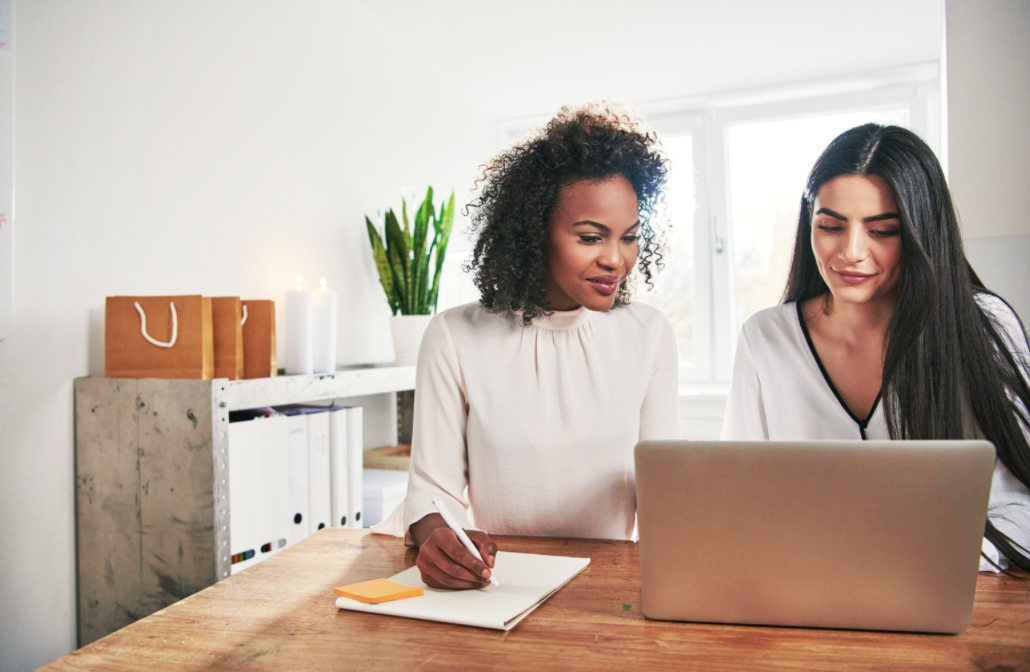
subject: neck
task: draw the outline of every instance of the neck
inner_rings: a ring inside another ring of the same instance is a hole
[[[564,312],[573,311],[579,309],[581,306],[573,301],[568,300],[564,302],[559,301],[557,302],[548,302],[548,309],[555,312]]]
[[[548,309],[557,312],[564,312],[578,309],[581,306],[573,300],[561,290],[549,275],[545,283],[545,294],[544,298],[547,304]]]
[[[829,300],[829,312],[826,317],[840,335],[846,337],[853,334],[856,339],[875,335],[882,339],[885,335],[896,306],[896,298],[893,296],[873,302],[860,304],[837,301],[830,295]]]

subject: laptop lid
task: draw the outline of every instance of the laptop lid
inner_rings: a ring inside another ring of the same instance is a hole
[[[903,441],[709,442],[661,441],[639,443],[635,453],[643,613],[653,619],[728,623],[956,633],[965,629],[970,622],[995,457],[994,447],[987,441]]]

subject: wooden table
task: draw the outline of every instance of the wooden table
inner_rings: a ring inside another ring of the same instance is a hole
[[[980,575],[971,628],[957,636],[712,625],[648,621],[640,610],[638,548],[631,542],[497,537],[502,550],[591,557],[591,565],[509,633],[337,610],[332,587],[392,575],[414,564],[415,554],[396,539],[374,536],[360,530],[326,529],[291,548],[48,665],[46,670],[255,670],[388,669],[393,670],[474,669],[585,670],[668,669],[741,670],[770,669],[1030,670],[1030,579],[1023,573],[1016,579],[1002,575]]]

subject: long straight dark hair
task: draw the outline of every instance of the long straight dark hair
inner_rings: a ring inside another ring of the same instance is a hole
[[[995,445],[998,459],[1022,483],[1030,488],[1030,443],[1025,432],[1030,431],[1030,387],[1025,376],[1027,364],[1013,355],[999,323],[978,305],[976,294],[989,294],[965,257],[958,221],[942,169],[931,149],[914,133],[901,127],[867,124],[842,133],[823,152],[810,173],[801,205],[794,249],[783,302],[801,301],[828,294],[828,288],[818,271],[811,244],[812,207],[821,185],[841,175],[879,176],[890,186],[898,206],[902,250],[896,309],[887,327],[881,390],[890,437],[894,439],[957,439],[965,437],[962,407],[967,402],[985,438]],[[1013,564],[1030,571],[1030,552],[999,531],[988,518],[984,534]]]

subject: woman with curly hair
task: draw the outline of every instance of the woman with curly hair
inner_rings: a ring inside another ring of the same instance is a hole
[[[589,107],[577,110],[563,109],[537,136],[502,153],[483,169],[480,195],[469,205],[476,241],[469,265],[482,299],[438,314],[428,326],[419,352],[409,488],[404,507],[376,531],[405,534],[407,543],[419,546],[418,565],[428,586],[473,589],[487,584],[497,547],[486,533],[621,539],[631,538],[635,525],[634,446],[640,440],[678,437],[678,359],[672,327],[657,309],[631,302],[634,270],[648,283],[661,258],[656,214],[668,167],[653,134],[642,131],[637,121],[607,108]],[[485,560],[480,562],[464,549],[431,502],[438,496],[459,519]]]

